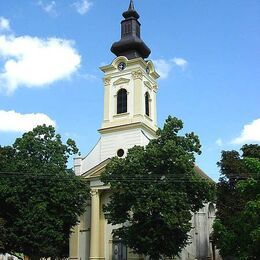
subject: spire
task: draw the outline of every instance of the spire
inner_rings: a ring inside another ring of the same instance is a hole
[[[139,19],[140,15],[139,17],[139,14],[135,11],[134,4],[133,0],[131,0],[129,6],[128,10],[127,11],[123,13],[123,17],[127,19],[128,18],[132,17],[138,19]]]
[[[134,4],[133,0],[130,1],[128,12],[129,11],[134,11]]]
[[[112,45],[111,50],[115,55],[120,56],[124,56],[130,59],[138,58],[139,57],[146,58],[150,55],[151,51],[150,50],[142,40],[140,36],[140,28],[141,24],[138,20],[140,16],[139,15],[135,9],[133,0],[131,0],[129,6],[128,10],[126,11],[122,14],[125,19],[121,22],[121,37],[120,41],[116,42]]]

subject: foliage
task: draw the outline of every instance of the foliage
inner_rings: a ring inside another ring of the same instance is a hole
[[[0,235],[1,233],[0,242],[0,252],[3,251],[4,248],[3,243],[3,239],[1,238],[5,235],[4,232],[5,234],[4,226],[4,222],[3,218],[0,218]]]
[[[114,235],[120,237],[124,242],[138,254],[148,255],[153,259],[176,256],[188,243],[188,233],[191,229],[191,222],[192,212],[195,212],[202,208],[204,203],[213,198],[214,190],[214,184],[197,174],[194,169],[195,153],[200,154],[200,145],[198,137],[193,133],[186,134],[182,136],[178,133],[183,127],[182,121],[175,118],[169,117],[166,121],[164,127],[157,132],[158,138],[150,141],[146,148],[137,146],[128,150],[127,156],[122,159],[116,157],[111,160],[101,178],[104,183],[110,185],[112,194],[110,198],[110,202],[105,206],[104,210],[108,218],[108,222],[114,225],[121,224],[121,227],[113,231]]]
[[[222,175],[217,187],[217,218],[214,224],[214,236],[217,244],[223,257],[230,256],[239,259],[256,259],[260,254],[260,185],[259,181],[260,173],[260,145],[246,145],[241,148],[243,153],[241,157],[237,151],[223,151],[221,161],[217,164],[220,166]]]
[[[61,136],[55,133],[55,129],[51,126],[48,127],[44,125],[36,127],[31,131],[18,138],[12,146],[0,147],[0,218],[4,219],[4,236],[1,237],[4,248],[3,252],[14,253],[23,253],[32,257],[60,257],[68,255],[68,241],[72,226],[76,224],[78,220],[78,215],[82,213],[86,199],[88,198],[89,190],[87,185],[83,180],[75,176],[72,170],[67,168],[67,163],[70,156],[79,152],[74,141],[69,138],[65,144],[62,143]]]

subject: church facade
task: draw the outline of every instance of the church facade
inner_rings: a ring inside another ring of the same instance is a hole
[[[124,19],[121,23],[121,39],[112,45],[111,50],[117,57],[109,65],[100,67],[104,74],[104,117],[100,131],[100,138],[96,145],[87,156],[74,159],[74,167],[76,175],[82,175],[89,181],[91,190],[91,199],[88,204],[85,212],[80,218],[79,224],[75,227],[70,239],[70,259],[90,259],[94,260],[103,259],[107,260],[146,259],[145,257],[135,255],[119,239],[113,238],[112,232],[116,227],[108,224],[102,209],[109,199],[109,188],[100,181],[100,176],[110,159],[115,156],[122,157],[126,156],[128,149],[136,145],[146,146],[151,139],[156,138],[157,122],[157,114],[156,97],[158,88],[157,81],[159,77],[152,62],[147,60],[151,51],[141,39],[140,32],[139,14],[137,13],[131,0],[128,10],[122,14]],[[210,242],[210,234],[215,213],[214,204],[208,204],[192,217],[192,222],[194,227],[191,232],[191,242],[180,255],[178,259],[218,259]]]

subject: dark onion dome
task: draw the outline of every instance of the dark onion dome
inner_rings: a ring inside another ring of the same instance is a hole
[[[148,47],[143,41],[140,37],[140,28],[141,24],[138,20],[140,16],[134,8],[134,5],[133,0],[131,0],[130,3],[129,7],[127,11],[123,13],[123,17],[126,19],[121,22],[121,37],[120,41],[116,42],[112,45],[111,50],[116,56],[124,56],[130,59],[141,57],[144,59],[149,57],[148,56],[150,55],[151,51]]]

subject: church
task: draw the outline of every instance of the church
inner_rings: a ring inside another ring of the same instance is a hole
[[[110,159],[115,156],[122,157],[126,156],[128,149],[136,145],[146,146],[151,139],[156,138],[157,122],[157,110],[156,99],[158,88],[157,82],[159,75],[156,71],[152,61],[148,60],[151,51],[141,38],[139,15],[135,9],[133,0],[131,0],[128,10],[123,13],[124,18],[121,24],[121,39],[112,45],[111,50],[116,56],[112,63],[100,68],[104,74],[103,80],[104,84],[104,116],[102,124],[99,130],[100,138],[94,148],[84,157],[74,158],[74,168],[76,175],[81,175],[90,183],[91,193],[91,198],[84,213],[80,218],[79,224],[74,229],[70,239],[70,259],[93,260],[116,260],[147,259],[146,257],[133,254],[119,239],[113,238],[112,232],[115,227],[108,223],[102,210],[103,205],[109,200],[109,188],[100,181],[100,176]],[[215,214],[214,205],[210,203],[194,215],[192,219],[193,228],[190,233],[191,238],[190,243],[181,253],[178,259],[186,260],[191,259],[218,259],[217,253],[210,240],[210,235]],[[199,174],[205,174],[197,167]]]

